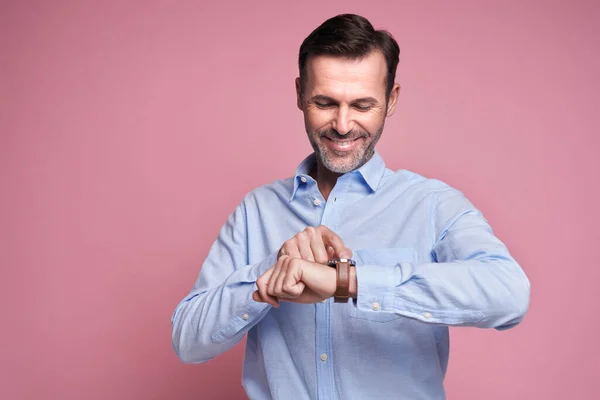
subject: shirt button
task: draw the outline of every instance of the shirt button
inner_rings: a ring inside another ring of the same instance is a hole
[[[376,302],[372,303],[372,310],[375,311],[379,311],[380,309],[380,304]]]
[[[300,179],[302,183],[306,183],[307,181],[306,177],[302,176]]]
[[[321,353],[320,359],[324,362],[326,362],[328,357],[327,354],[323,353],[322,355]]]
[[[242,317],[242,319],[247,320],[249,319],[249,315],[248,314],[244,314]]]
[[[423,315],[425,319],[429,319],[433,316],[428,312],[425,312]]]
[[[313,202],[315,206],[319,206],[321,202],[320,201],[319,199],[315,199],[314,202]]]
[[[328,302],[328,299],[326,299],[321,302],[324,303]]]

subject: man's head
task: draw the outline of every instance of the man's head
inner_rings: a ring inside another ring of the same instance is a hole
[[[307,37],[300,47],[299,58],[300,77],[296,79],[298,106],[304,113],[306,131],[319,163],[330,171],[341,174],[356,169],[368,161],[373,154],[375,146],[381,135],[386,117],[393,115],[400,87],[394,82],[399,56],[399,46],[390,34],[384,31],[376,31],[366,19],[357,15],[345,14],[327,20]]]

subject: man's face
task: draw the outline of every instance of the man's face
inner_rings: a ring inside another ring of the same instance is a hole
[[[302,94],[299,77],[296,81],[298,100],[298,106],[304,113],[305,125],[309,140],[317,156],[318,162],[330,171],[341,174],[348,172],[360,167],[370,159],[374,152],[375,146],[381,135],[386,117],[393,114],[399,90],[399,85],[395,84],[386,106],[386,78],[387,70],[384,56],[380,52],[376,51],[361,60],[352,60],[340,57],[324,56],[309,57],[306,66],[306,79]]]

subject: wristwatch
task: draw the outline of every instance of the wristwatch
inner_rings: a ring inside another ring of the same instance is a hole
[[[336,290],[334,296],[334,301],[336,302],[347,303],[350,297],[349,288],[350,285],[349,280],[350,272],[350,267],[356,266],[355,261],[351,259],[337,258],[327,262],[330,267],[336,268]]]

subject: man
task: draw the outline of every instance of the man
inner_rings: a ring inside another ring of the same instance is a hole
[[[394,81],[400,51],[395,40],[386,31],[375,31],[369,21],[357,15],[342,15],[329,19],[308,36],[300,47],[299,61],[300,77],[296,79],[297,100],[314,153],[300,164],[294,177],[258,188],[247,195],[228,220],[211,249],[191,293],[179,304],[173,315],[173,346],[183,362],[205,362],[229,349],[248,334],[242,383],[250,399],[444,399],[443,379],[447,368],[449,345],[448,326],[473,326],[503,330],[519,324],[529,303],[529,282],[521,269],[492,231],[484,218],[461,193],[436,180],[429,180],[408,171],[394,172],[388,169],[374,148],[383,131],[385,119],[394,113],[400,88]]]

